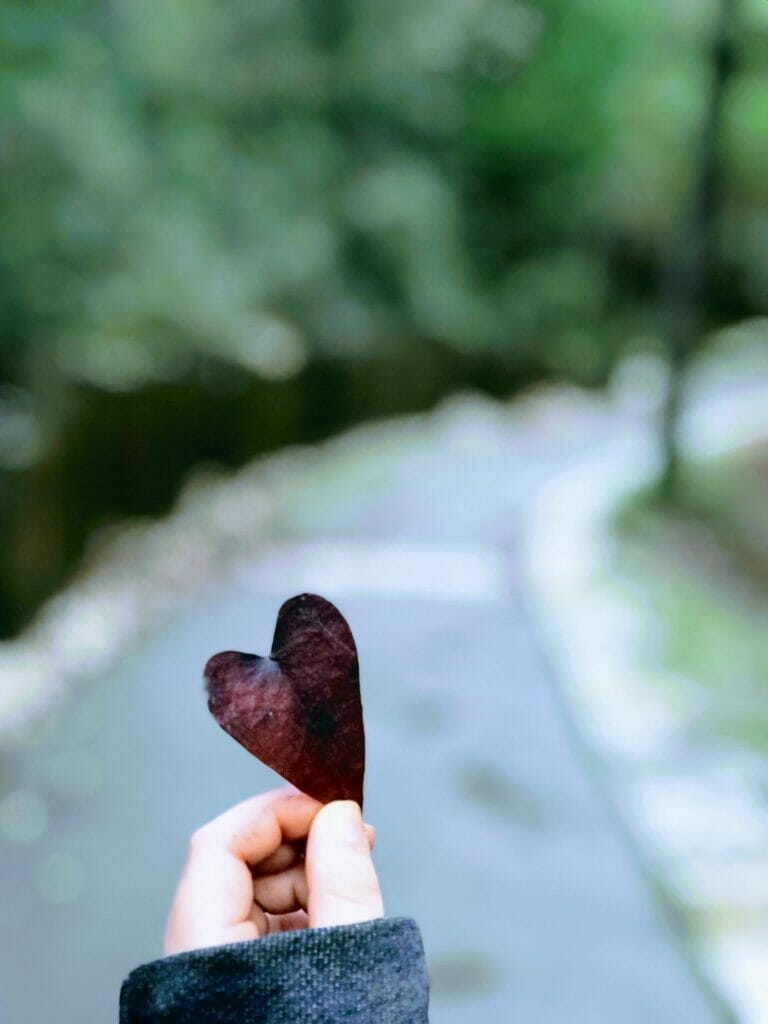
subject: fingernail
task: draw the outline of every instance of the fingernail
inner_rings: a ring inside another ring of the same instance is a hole
[[[344,801],[344,810],[339,823],[339,830],[343,838],[351,840],[359,840],[362,834],[362,829],[363,823],[361,810],[358,804],[353,801]]]

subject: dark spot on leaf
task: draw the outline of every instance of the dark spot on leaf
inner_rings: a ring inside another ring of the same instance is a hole
[[[307,723],[307,730],[310,736],[316,739],[326,739],[332,737],[336,728],[336,717],[329,708],[321,707],[316,709],[308,716]]]

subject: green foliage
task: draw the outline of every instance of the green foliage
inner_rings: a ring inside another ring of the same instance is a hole
[[[688,740],[765,755],[768,751],[768,717],[763,696],[768,665],[768,636],[763,626],[768,605],[768,536],[764,513],[768,491],[768,453],[764,444],[751,446],[719,459],[683,463],[687,510],[662,510],[649,494],[640,494],[618,514],[616,522],[616,566],[632,583],[637,603],[648,609],[652,631],[643,647],[642,660],[648,668],[662,671],[666,700],[675,700],[689,717]]]
[[[211,359],[234,363],[265,377],[284,378],[319,351],[355,358],[389,346],[435,341],[466,352],[500,350],[538,370],[597,380],[615,355],[617,330],[647,313],[646,265],[669,232],[689,177],[689,146],[700,111],[708,17],[683,3],[650,8],[617,0],[431,0],[416,5],[408,0],[236,0],[223,6],[211,0],[16,2],[0,8],[0,147],[4,184],[0,207],[0,307],[5,325],[0,360],[6,376],[34,381],[55,374],[118,390],[176,377]],[[768,80],[764,67],[749,67],[734,98],[730,149],[735,187],[729,214],[734,224],[766,201],[761,110]],[[745,243],[755,290],[766,285],[765,232]],[[615,266],[615,247],[630,256]],[[767,30],[755,13],[754,35]]]

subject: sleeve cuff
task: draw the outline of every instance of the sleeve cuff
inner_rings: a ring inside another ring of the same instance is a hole
[[[428,983],[421,937],[415,921],[407,918],[386,918],[357,924],[296,931],[267,936],[257,940],[192,951],[156,960],[135,969],[123,983],[120,999],[120,1024],[181,1024],[188,1021],[198,1024],[287,1024],[310,1019],[318,1024],[337,1024],[348,1021],[357,1024],[423,1024],[427,1023]]]

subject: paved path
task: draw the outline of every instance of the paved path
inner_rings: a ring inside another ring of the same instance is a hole
[[[529,626],[518,580],[517,536],[523,504],[535,478],[547,472],[549,420],[526,425],[499,407],[472,402],[402,428],[385,425],[359,434],[348,444],[318,451],[316,463],[305,469],[281,524],[282,538],[181,604],[174,621],[149,637],[107,674],[88,683],[5,767],[5,831],[16,843],[0,842],[0,1020],[30,1024],[116,1021],[116,992],[126,968],[155,955],[187,835],[197,824],[276,780],[216,727],[206,712],[199,672],[209,653],[225,648],[266,650],[279,602],[302,589],[318,590],[340,603],[359,643],[369,751],[365,816],[378,827],[377,856],[389,913],[415,915],[422,927],[433,985],[432,1024],[616,1024],[709,1024],[720,1019],[701,991],[602,802],[572,739]]]

